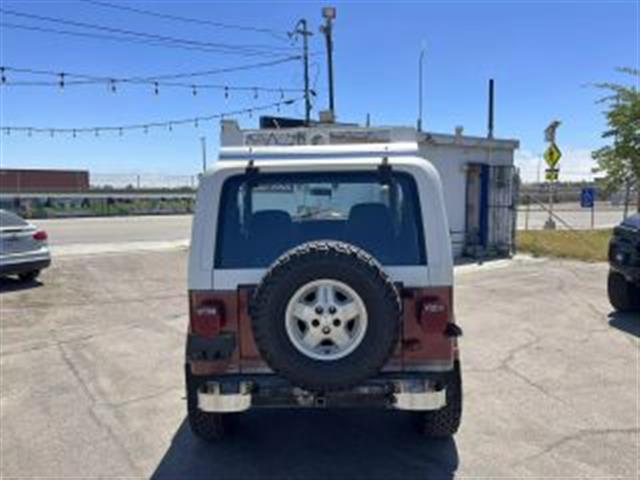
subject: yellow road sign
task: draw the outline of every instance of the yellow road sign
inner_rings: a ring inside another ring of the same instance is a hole
[[[547,164],[551,169],[555,168],[559,161],[562,155],[561,151],[559,149],[555,143],[551,143],[547,149],[544,153],[544,158]]]
[[[545,170],[545,180],[550,181],[558,181],[559,175],[559,169],[555,168],[550,168]]]

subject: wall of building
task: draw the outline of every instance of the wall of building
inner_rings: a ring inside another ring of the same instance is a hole
[[[84,192],[89,190],[89,171],[58,170],[14,169],[0,169],[0,193],[55,193]]]
[[[466,203],[467,165],[471,163],[486,164],[492,166],[513,166],[513,146],[493,143],[482,138],[482,143],[470,145],[463,136],[457,143],[454,139],[445,143],[437,140],[431,141],[427,138],[423,138],[419,143],[419,149],[420,155],[430,161],[436,168],[440,174],[442,180],[446,206],[454,251],[455,256],[460,256],[464,250],[466,235],[466,221],[467,207]],[[490,218],[489,230],[500,221],[493,214]],[[509,212],[505,211],[497,214],[509,215]],[[489,234],[490,239],[496,237]]]

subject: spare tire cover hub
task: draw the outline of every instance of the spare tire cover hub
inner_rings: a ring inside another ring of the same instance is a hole
[[[361,297],[349,285],[334,279],[321,279],[307,283],[299,288],[292,296],[287,306],[285,317],[287,334],[295,348],[303,354],[316,360],[327,361],[337,360],[348,355],[360,345],[367,329],[367,310]]]

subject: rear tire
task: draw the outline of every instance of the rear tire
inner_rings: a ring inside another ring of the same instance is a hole
[[[31,282],[37,279],[41,271],[37,270],[36,270],[28,272],[22,273],[18,275],[19,279],[24,282]]]
[[[615,272],[610,272],[608,278],[608,295],[611,305],[618,311],[623,312],[627,312],[639,309],[640,307],[640,288],[627,280],[622,274]]]
[[[415,414],[416,427],[421,434],[430,437],[447,437],[455,434],[458,430],[461,422],[462,412],[462,384],[460,366],[459,361],[456,361],[454,371],[446,390],[446,406],[438,410],[433,411],[421,412]]]
[[[187,404],[188,420],[191,431],[195,436],[204,441],[211,443],[221,441],[233,431],[237,422],[237,414],[204,412],[198,408],[197,390],[204,381],[191,374],[187,365],[186,380]]]

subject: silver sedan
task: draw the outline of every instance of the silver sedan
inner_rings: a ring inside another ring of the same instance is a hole
[[[28,281],[35,280],[42,269],[47,268],[51,262],[50,254],[47,242],[47,235],[44,230],[40,230],[34,225],[11,212],[0,209],[0,276],[17,275],[21,280]]]

